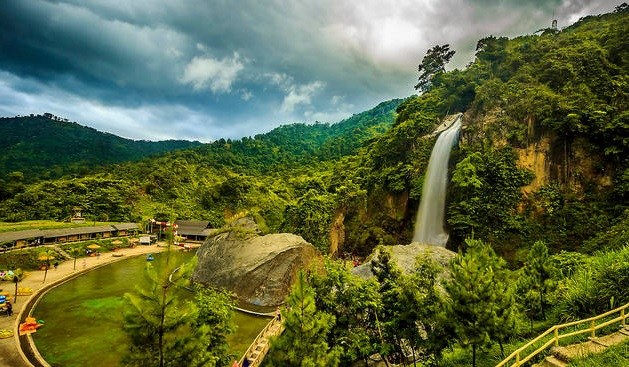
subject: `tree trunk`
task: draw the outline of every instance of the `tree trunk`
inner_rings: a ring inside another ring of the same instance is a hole
[[[473,361],[473,367],[476,367],[476,346],[474,343],[472,346],[473,354],[473,358],[472,363]]]
[[[164,330],[165,316],[165,307],[166,301],[165,303],[167,284],[162,285],[163,290],[162,299],[160,321],[160,325],[158,331],[159,339],[158,343],[160,363],[159,366],[164,367],[163,341]]]
[[[17,301],[18,292],[18,288],[19,278],[17,276],[14,276],[15,289],[14,298],[14,305]]]
[[[44,283],[46,279],[47,275],[48,267],[49,267],[48,263],[46,263],[45,268],[45,272],[44,277],[42,283]]]
[[[505,359],[505,355],[504,350],[503,340],[502,338],[498,338],[499,346],[500,346],[501,356],[502,359]]]

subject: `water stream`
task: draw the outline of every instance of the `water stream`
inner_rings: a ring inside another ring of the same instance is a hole
[[[451,148],[457,143],[461,125],[461,115],[459,115],[449,128],[442,132],[439,136],[436,142],[430,157],[422,192],[422,196],[415,226],[413,241],[425,244],[444,246],[448,239],[448,234],[444,228],[445,204],[448,173],[448,165]]]

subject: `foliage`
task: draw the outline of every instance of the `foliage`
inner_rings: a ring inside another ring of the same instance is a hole
[[[448,211],[448,223],[451,227],[451,236],[456,243],[462,238],[474,235],[493,243],[508,244],[505,240],[507,234],[522,232],[526,220],[518,212],[518,204],[522,199],[521,187],[530,181],[531,173],[517,167],[515,153],[511,148],[495,149],[491,148],[484,151],[464,151],[460,153],[464,158],[458,162],[453,172],[451,189],[452,197]]]
[[[476,366],[476,350],[485,348],[494,340],[499,341],[512,330],[514,301],[512,292],[507,288],[504,282],[504,261],[496,256],[491,247],[477,240],[467,240],[468,251],[464,254],[458,254],[452,261],[450,266],[451,274],[451,279],[447,280],[444,286],[450,298],[450,302],[447,306],[448,317],[453,325],[456,339],[461,346],[472,348],[472,365]]]
[[[154,269],[151,264],[147,263],[147,275],[150,281],[145,288],[137,288],[136,293],[125,293],[125,300],[128,306],[125,311],[123,328],[130,340],[128,351],[122,358],[122,365],[130,366],[217,366],[230,359],[225,342],[225,335],[231,331],[231,303],[226,295],[208,290],[196,293],[196,304],[191,302],[182,302],[175,294],[176,284],[185,278],[185,272],[178,272],[172,283],[168,276],[174,271],[173,266],[166,266],[159,272]]]
[[[0,179],[7,177],[11,180],[13,170],[23,175],[22,182],[33,182],[40,179],[51,179],[69,175],[84,174],[95,168],[113,163],[128,161],[136,161],[146,157],[174,150],[198,146],[202,143],[173,140],[159,142],[137,141],[122,138],[71,122],[31,115],[22,117],[0,118],[0,144],[3,148],[3,153],[0,157]]]
[[[268,357],[270,366],[294,366],[311,367],[318,366],[325,367],[339,365],[340,348],[330,348],[326,340],[326,336],[334,322],[334,317],[327,313],[317,310],[313,289],[307,282],[304,272],[299,272],[296,283],[288,299],[289,308],[282,313],[285,331],[275,339],[271,341],[271,349]]]
[[[560,282],[556,291],[554,313],[557,320],[572,320],[589,317],[603,312],[622,304],[629,302],[629,290],[626,285],[629,284],[629,245],[621,249],[598,254],[591,258],[588,262],[577,268],[573,275]]]
[[[552,276],[554,272],[545,243],[541,241],[536,241],[530,250],[523,268],[521,270],[521,276],[518,282],[518,290],[520,301],[520,305],[531,320],[546,319],[546,310],[549,306],[548,301],[548,295],[552,289]]]
[[[340,365],[346,365],[357,360],[367,360],[368,357],[377,352],[377,346],[379,342],[379,328],[377,314],[382,312],[382,305],[377,283],[373,279],[365,281],[351,274],[347,266],[344,262],[326,259],[323,274],[316,273],[310,274],[309,281],[315,293],[316,309],[334,316],[334,323],[328,333],[327,339],[329,344],[340,347],[341,353]]]
[[[430,88],[432,79],[439,74],[445,72],[445,64],[447,64],[455,53],[455,51],[449,49],[448,43],[443,45],[437,45],[427,51],[418,68],[420,75],[418,80],[418,84],[414,87],[422,93]]]

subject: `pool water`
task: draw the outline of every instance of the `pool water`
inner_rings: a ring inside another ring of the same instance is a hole
[[[144,256],[140,256],[119,261],[91,271],[67,282],[49,291],[40,301],[33,312],[33,316],[44,321],[45,325],[32,335],[39,352],[51,366],[75,367],[92,366],[119,366],[119,359],[126,350],[127,338],[122,329],[124,300],[124,293],[135,292],[135,285],[146,283],[145,269],[147,261]],[[229,338],[230,350],[237,355],[241,355],[259,332],[269,320],[237,312],[233,320],[238,330]],[[192,258],[193,253],[173,252],[170,261],[181,263]],[[164,253],[155,255],[154,267],[164,266],[166,257]],[[192,299],[192,293],[182,290],[177,295],[185,299]]]

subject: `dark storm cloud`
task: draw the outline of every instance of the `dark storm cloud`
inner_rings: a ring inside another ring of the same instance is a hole
[[[417,65],[428,48],[439,43],[449,43],[458,52],[452,64],[459,67],[470,61],[476,40],[490,34],[512,36],[549,26],[554,10],[561,27],[587,14],[596,14],[614,9],[615,2],[556,0],[551,1],[429,0],[379,0],[265,1],[245,0],[236,2],[196,0],[183,1],[43,0],[3,0],[0,10],[0,112],[3,116],[47,111],[127,137],[155,139],[177,137],[205,140],[257,134],[283,123],[298,121],[335,121],[373,106],[382,100],[410,95],[416,78]]]

